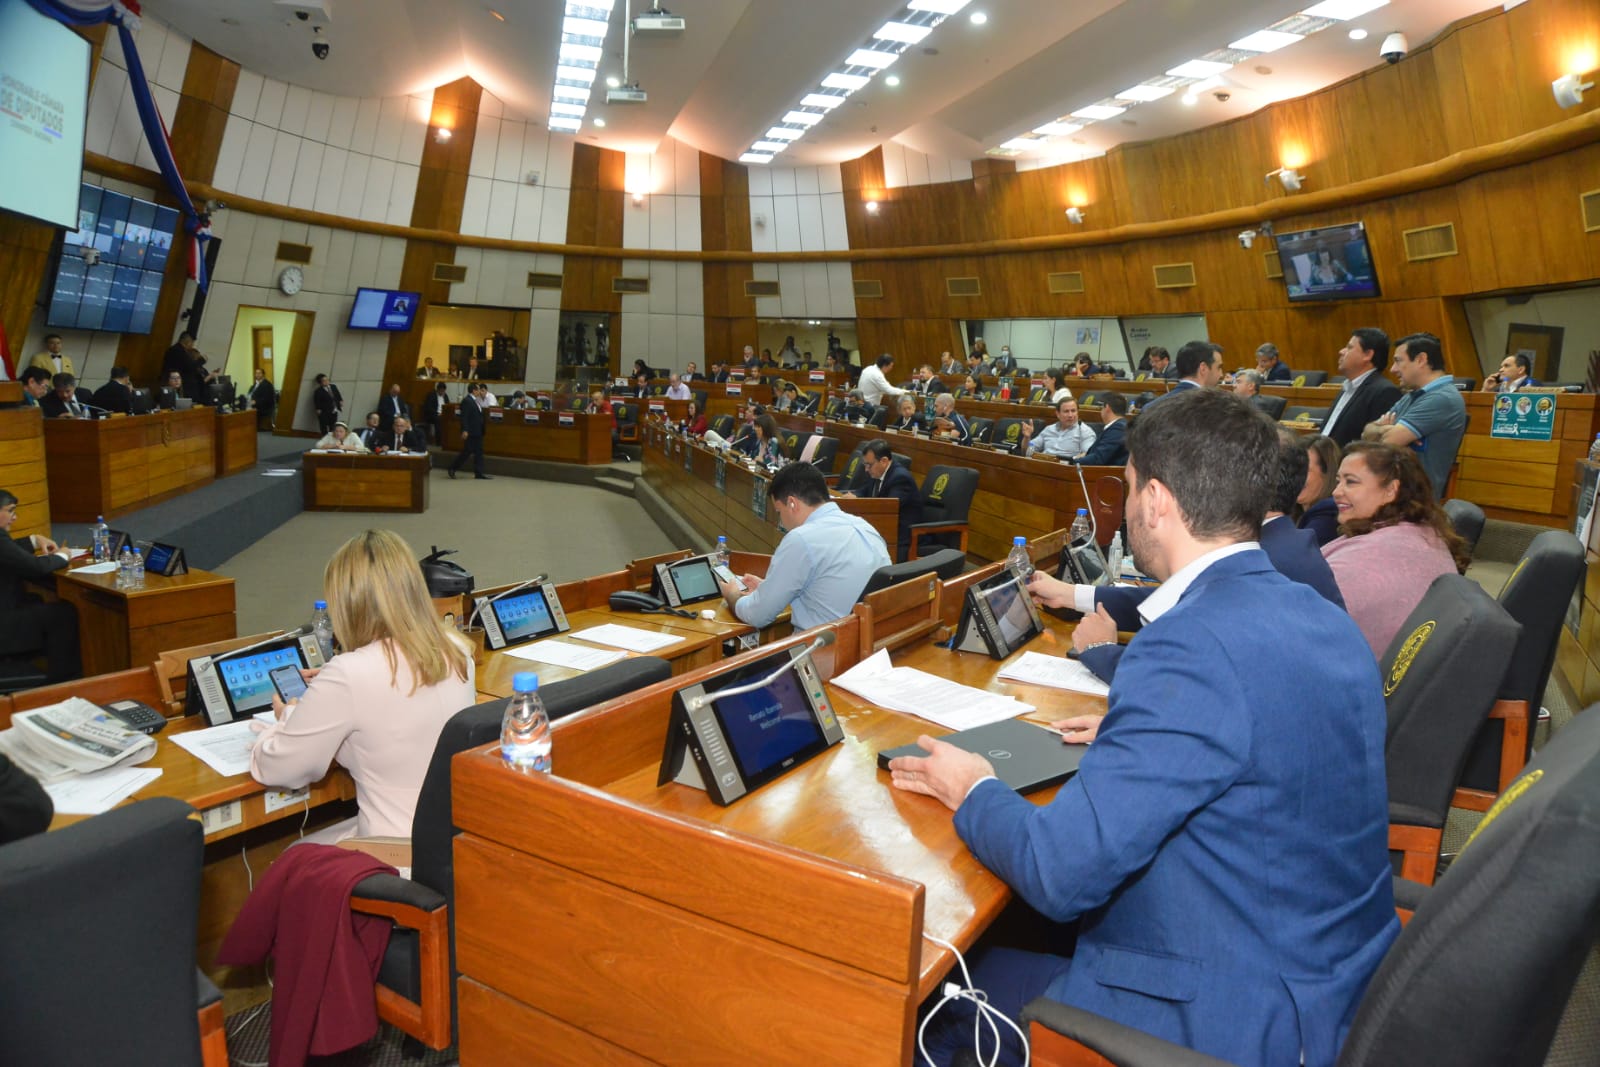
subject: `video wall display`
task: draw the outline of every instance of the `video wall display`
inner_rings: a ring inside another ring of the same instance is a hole
[[[165,271],[181,220],[177,210],[84,183],[80,190],[77,231],[64,233],[47,319],[48,326],[141,334],[151,330]]]

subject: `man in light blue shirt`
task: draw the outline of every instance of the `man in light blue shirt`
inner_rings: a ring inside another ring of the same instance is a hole
[[[1026,454],[1036,454],[1042,452],[1064,458],[1075,458],[1084,454],[1092,447],[1096,439],[1095,431],[1079,420],[1077,404],[1073,398],[1065,397],[1056,404],[1058,422],[1044,429],[1036,436],[1031,435],[1032,420],[1022,423]]]
[[[748,573],[736,582],[719,582],[723,595],[739,620],[759,628],[771,624],[786,606],[790,608],[794,629],[803,630],[849,615],[872,573],[891,562],[884,538],[865,521],[845,513],[830,499],[824,476],[810,463],[793,463],[781,469],[770,481],[767,493],[780,524],[787,531],[774,554],[765,579]]]
[[[1367,426],[1363,438],[1414,450],[1431,481],[1436,499],[1442,499],[1469,419],[1463,399],[1446,367],[1439,339],[1431,334],[1417,333],[1395,342],[1394,368],[1408,392],[1396,402],[1389,412]]]

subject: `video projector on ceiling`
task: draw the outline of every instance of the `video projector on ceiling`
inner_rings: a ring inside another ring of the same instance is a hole
[[[607,89],[606,102],[610,104],[641,104],[646,103],[648,98],[647,93],[636,85]]]
[[[680,16],[676,16],[662,10],[654,10],[640,14],[632,20],[633,34],[679,34],[686,30],[686,19]]]

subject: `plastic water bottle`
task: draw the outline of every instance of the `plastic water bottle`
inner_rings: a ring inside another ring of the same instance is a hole
[[[125,546],[118,560],[118,567],[115,584],[117,589],[132,589],[132,550]]]
[[[110,561],[111,557],[110,549],[111,543],[110,529],[104,520],[103,516],[97,516],[97,520],[92,532],[92,538],[93,558],[95,562],[105,562]]]
[[[1031,577],[1035,569],[1030,555],[1028,551],[1026,537],[1016,536],[1013,540],[1013,544],[1007,558],[1007,567],[1020,578],[1025,581]]]
[[[133,590],[141,590],[145,588],[145,564],[143,555],[137,548],[133,548],[131,552],[130,571],[129,570],[130,581],[129,588]]]
[[[1595,442],[1591,445],[1588,457],[1591,462],[1600,463],[1600,434],[1597,434]]]
[[[1087,544],[1093,537],[1091,522],[1086,508],[1078,508],[1070,528],[1070,540],[1073,545]]]
[[[1120,576],[1122,563],[1125,552],[1122,535],[1120,528],[1114,535],[1108,554],[1108,572],[1112,579]]]
[[[729,566],[729,553],[726,536],[719,536],[713,556],[713,560],[714,564],[725,568]]]
[[[525,774],[537,772],[549,774],[552,769],[552,738],[550,721],[538,692],[538,675],[533,672],[518,672],[513,679],[514,695],[507,705],[502,724],[501,749],[502,758],[507,765]]]
[[[314,612],[312,622],[312,631],[318,643],[324,663],[330,662],[334,655],[334,635],[333,626],[324,600],[319,599],[314,601]]]

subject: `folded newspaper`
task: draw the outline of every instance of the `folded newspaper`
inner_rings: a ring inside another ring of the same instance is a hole
[[[156,752],[156,740],[129,727],[111,713],[84,699],[73,697],[58,704],[13,715],[11,728],[0,733],[0,750],[41,782],[52,783],[74,773],[88,773],[113,766],[141,764]]]

